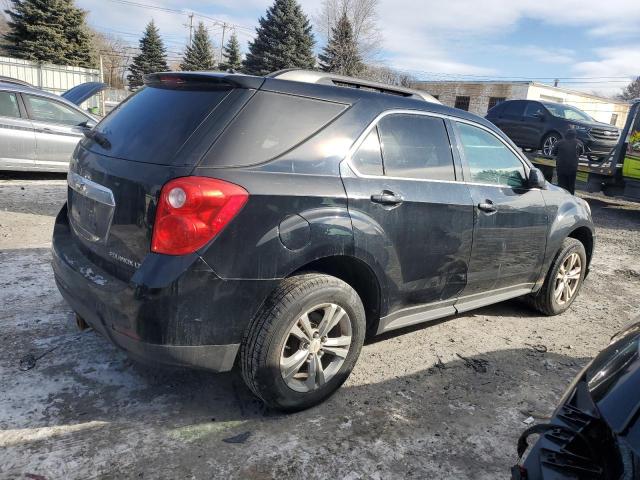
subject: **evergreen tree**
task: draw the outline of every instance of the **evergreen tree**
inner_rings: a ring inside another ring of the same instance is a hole
[[[313,50],[315,42],[309,20],[296,0],[275,0],[273,5],[267,9],[266,16],[259,19],[256,38],[249,44],[249,51],[244,62],[244,69],[248,74],[264,75],[274,71],[286,68],[312,68],[316,65]]]
[[[133,60],[129,68],[130,73],[127,77],[130,88],[135,89],[143,84],[143,75],[150,73],[165,71],[169,70],[166,60],[166,51],[158,29],[152,19],[147,26],[139,42],[140,48],[140,53]]]
[[[237,36],[234,31],[223,50],[223,61],[218,65],[219,70],[224,71],[230,70],[239,71],[242,67],[242,62],[240,46]]]
[[[632,100],[640,97],[640,75],[635,80],[631,82],[628,86],[624,88],[620,98],[624,100]]]
[[[321,68],[325,71],[350,76],[356,76],[364,70],[364,66],[358,51],[358,46],[354,39],[352,26],[345,11],[333,29],[327,45],[324,47],[323,52],[319,57]]]
[[[5,11],[9,16],[9,32],[4,36],[8,44],[4,47],[8,54],[14,57],[33,61],[87,67],[95,67],[95,56],[92,48],[91,35],[85,23],[86,12],[76,7],[73,0],[11,0],[12,8]]]
[[[180,64],[180,68],[185,71],[202,71],[214,69],[213,49],[209,35],[205,27],[203,22],[200,22],[194,34],[192,44],[187,47],[182,63]]]

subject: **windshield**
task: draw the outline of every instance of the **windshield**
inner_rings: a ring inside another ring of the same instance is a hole
[[[550,111],[552,115],[569,120],[580,121],[585,121],[590,122],[595,121],[589,115],[582,111],[577,108],[568,105],[550,104],[544,103],[545,107]]]

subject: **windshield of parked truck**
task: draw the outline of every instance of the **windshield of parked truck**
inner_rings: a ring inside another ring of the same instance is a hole
[[[591,122],[595,120],[584,112],[574,107],[567,105],[554,104],[548,103],[544,103],[545,107],[550,111],[552,115],[569,120],[578,121],[582,121]]]

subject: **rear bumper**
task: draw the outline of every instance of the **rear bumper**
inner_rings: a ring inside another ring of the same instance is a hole
[[[114,277],[91,261],[70,231],[65,206],[57,216],[52,243],[52,264],[57,285],[63,297],[85,321],[115,345],[125,350],[133,357],[145,363],[192,367],[214,371],[228,371],[232,368],[246,327],[277,282],[270,280],[223,280],[197,255],[190,264],[184,258],[157,256],[145,260],[132,279],[127,281]],[[144,267],[147,262],[152,263],[151,268]],[[167,285],[158,289],[159,282]]]

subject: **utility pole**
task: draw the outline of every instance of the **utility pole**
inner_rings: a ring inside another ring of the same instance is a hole
[[[105,94],[105,92],[103,89],[100,93],[100,107],[101,115],[104,116],[106,115]],[[103,57],[101,53],[99,56],[99,63],[100,81],[104,83],[105,83]]]
[[[193,19],[194,15],[192,11],[189,15],[189,46],[192,46],[192,39],[193,23]]]
[[[220,63],[224,62],[223,57],[224,59],[223,54],[225,35],[226,29],[229,25],[225,22],[223,22],[222,25],[222,35],[220,51]]]

